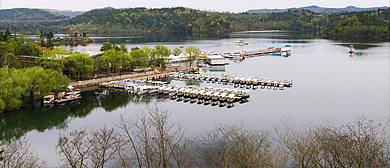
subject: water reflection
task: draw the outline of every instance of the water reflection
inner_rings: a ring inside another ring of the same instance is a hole
[[[89,115],[96,108],[102,108],[107,112],[111,112],[123,107],[126,107],[130,102],[134,104],[148,104],[152,102],[160,102],[167,101],[169,99],[146,96],[138,97],[114,91],[104,95],[102,90],[98,90],[96,91],[88,91],[82,93],[83,99],[69,104],[45,106],[41,107],[33,107],[26,109],[5,114],[0,115],[0,140],[10,140],[13,138],[19,138],[29,132],[35,130],[39,132],[43,132],[49,129],[58,128],[56,129],[66,128],[70,118],[83,118]]]
[[[171,33],[145,33],[141,34],[127,33],[128,34],[123,33],[121,34],[94,34],[90,35],[95,41],[97,43],[101,43],[108,42],[116,44],[126,43],[129,44],[138,44],[142,43],[161,42],[176,42],[180,41],[197,40],[201,40],[222,39],[230,37],[226,34],[219,35],[199,34],[187,35],[189,34]]]
[[[356,49],[358,49],[362,50],[376,47],[380,47],[382,45],[374,44],[367,44],[369,43],[361,44],[362,43],[358,44],[354,43],[348,44],[350,43],[346,44],[348,43],[336,43],[336,45],[347,47],[349,48],[350,45],[354,45],[355,50]]]

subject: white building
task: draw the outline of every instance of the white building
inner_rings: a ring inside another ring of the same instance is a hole
[[[222,66],[222,65],[224,66],[226,64],[225,59],[223,56],[219,55],[207,55],[207,56],[206,60],[209,65],[214,66]]]

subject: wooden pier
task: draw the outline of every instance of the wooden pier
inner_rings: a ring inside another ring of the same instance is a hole
[[[123,75],[116,76],[103,78],[95,79],[80,81],[76,81],[70,82],[70,85],[74,86],[75,88],[79,88],[90,87],[98,85],[101,83],[104,83],[112,81],[121,81],[125,79],[135,79],[150,80],[154,80],[169,77],[170,74],[172,74],[172,72],[175,72],[175,69],[171,68],[172,69],[168,69],[162,72],[150,71],[148,72],[138,73]]]

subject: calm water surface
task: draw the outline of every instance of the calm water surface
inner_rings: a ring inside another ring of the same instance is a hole
[[[247,129],[257,129],[271,131],[280,124],[280,119],[286,117],[306,123],[318,123],[329,119],[334,120],[334,125],[340,125],[354,120],[358,117],[363,115],[369,118],[380,119],[389,118],[389,68],[390,42],[339,41],[310,38],[304,35],[299,35],[289,32],[243,32],[215,38],[171,37],[147,36],[95,37],[96,43],[86,46],[68,47],[76,51],[98,51],[102,43],[106,41],[118,44],[125,42],[129,48],[137,46],[141,47],[145,45],[152,47],[157,44],[162,44],[172,49],[181,45],[187,46],[194,45],[204,51],[214,51],[221,52],[260,49],[266,44],[281,45],[292,44],[292,56],[287,58],[274,56],[269,56],[249,58],[242,62],[230,61],[224,73],[232,75],[262,76],[283,79],[290,79],[294,81],[293,87],[282,90],[264,89],[251,90],[250,102],[243,104],[236,103],[235,107],[229,109],[174,101],[157,97],[137,97],[113,92],[108,96],[100,95],[98,91],[92,91],[84,92],[82,100],[66,106],[57,106],[50,109],[46,108],[33,108],[1,116],[1,139],[8,139],[26,136],[40,156],[48,161],[51,166],[58,166],[61,158],[55,149],[58,134],[67,133],[78,128],[96,129],[106,124],[110,126],[114,125],[120,114],[131,116],[146,105],[152,105],[156,102],[161,106],[171,111],[170,123],[179,123],[186,128],[190,136],[195,136],[204,131],[215,128],[215,124],[242,125]],[[243,39],[248,42],[248,46],[240,47],[233,44],[237,39]],[[351,43],[357,47],[357,52],[353,55],[348,54],[348,47]],[[202,86],[225,87],[221,85],[207,83],[198,83]],[[184,85],[184,82],[173,81],[174,84]]]

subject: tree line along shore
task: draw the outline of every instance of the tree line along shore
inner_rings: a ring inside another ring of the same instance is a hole
[[[39,29],[48,32],[62,32],[75,31],[91,33],[118,33],[141,32],[178,33],[193,36],[204,34],[211,35],[240,31],[269,30],[285,30],[314,31],[318,32],[325,38],[368,38],[389,39],[390,25],[390,9],[381,9],[369,11],[333,13],[329,14],[317,13],[303,9],[291,9],[285,12],[277,13],[238,13],[205,11],[181,7],[173,8],[156,8],[152,9],[142,8],[102,9],[95,9],[74,17],[58,21],[39,21],[35,22],[15,21],[9,21],[5,20],[0,22],[0,30],[4,30],[8,27],[15,31],[22,29],[33,32]]]
[[[111,44],[107,42],[102,45],[101,50],[104,53],[99,57],[91,58],[88,54],[68,51],[62,47],[44,46],[40,45],[30,38],[26,38],[23,32],[13,35],[9,28],[4,33],[0,31],[0,85],[3,89],[0,92],[0,113],[7,111],[16,111],[25,101],[32,101],[37,98],[40,99],[46,94],[63,90],[68,86],[70,80],[84,80],[99,77],[105,77],[122,73],[131,73],[134,69],[147,68],[158,69],[164,72],[166,59],[171,53],[170,49],[162,45],[157,45],[153,48],[146,46],[140,48],[136,47],[129,50],[124,43],[119,46]],[[185,50],[189,57],[187,58],[191,61],[197,60],[200,56],[200,49],[189,45]],[[21,65],[23,56],[34,56],[36,64],[28,67]],[[182,50],[176,47],[173,51],[176,54],[181,54]],[[52,37],[49,34],[48,40]]]

